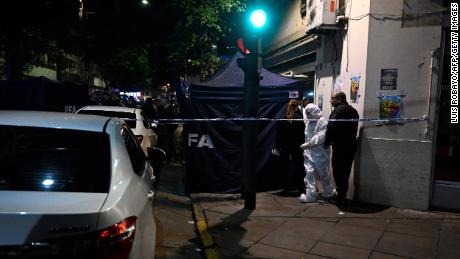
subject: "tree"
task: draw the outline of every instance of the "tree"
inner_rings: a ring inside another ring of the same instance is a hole
[[[111,85],[119,87],[140,86],[146,86],[146,80],[149,76],[150,69],[149,66],[148,51],[144,48],[132,48],[130,49],[123,49],[116,51],[116,54],[106,60],[100,60],[98,64],[105,79],[109,81]]]
[[[83,23],[85,38],[83,45],[85,59],[90,63],[97,64],[102,76],[110,86],[126,89],[134,87],[146,87],[152,76],[152,56],[150,52],[152,42],[152,18],[149,11],[142,6],[140,1],[101,0],[91,2],[92,4],[87,7],[90,12],[94,14],[89,17]]]
[[[52,53],[56,56],[63,53],[63,48],[68,52],[77,50],[78,48],[75,43],[75,30],[78,22],[77,9],[77,2],[68,0],[49,0],[47,1],[26,1],[20,3],[16,1],[6,1],[2,6],[3,13],[0,17],[0,51],[4,58],[4,64],[0,68],[8,79],[17,79],[21,78],[22,73],[28,69],[31,65],[36,63],[40,53]]]
[[[218,48],[227,46],[226,40],[234,41],[239,36],[235,30],[239,24],[240,17],[246,7],[246,0],[150,0],[151,5],[142,5],[140,0],[83,0],[85,8],[83,19],[79,19],[79,0],[26,0],[22,2],[8,0],[1,10],[11,15],[0,15],[0,52],[5,58],[5,64],[0,64],[9,74],[9,78],[18,78],[31,64],[35,64],[39,53],[48,53],[56,62],[66,53],[83,57],[87,64],[96,64],[105,78],[114,86],[142,85],[149,81],[158,84],[166,80],[170,81],[182,73],[187,60],[187,73],[210,75],[221,61],[218,57]]]
[[[176,9],[176,20],[174,30],[169,38],[170,42],[174,43],[174,48],[171,49],[169,58],[178,63],[183,64],[190,59],[190,62],[187,68],[187,72],[198,73],[205,76],[210,74],[220,65],[220,60],[217,55],[217,46],[219,42],[227,38],[236,38],[234,34],[236,28],[239,24],[240,17],[246,8],[246,1],[242,0],[172,0],[170,3],[170,9]]]

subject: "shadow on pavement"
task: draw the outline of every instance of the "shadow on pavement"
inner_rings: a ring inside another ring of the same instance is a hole
[[[233,193],[235,194],[228,193],[224,193],[228,195],[222,196],[208,196],[210,195],[204,196],[200,196],[200,193],[193,193],[196,194],[196,195],[194,199],[195,202],[215,202],[230,201],[242,199],[240,193]],[[213,193],[216,194],[218,193]]]
[[[209,231],[214,238],[217,244],[219,244],[219,250],[223,258],[236,258],[243,255],[241,253],[248,247],[242,245],[241,242],[247,231],[243,224],[246,222],[253,211],[242,208],[238,211],[222,219],[220,223],[214,226],[208,228]]]
[[[341,210],[347,212],[359,213],[363,214],[381,212],[391,207],[384,205],[373,204],[356,201],[348,200],[342,205],[335,205]]]
[[[274,192],[273,195],[276,195],[282,197],[298,197],[302,194],[298,191],[288,191],[282,190],[280,191]]]

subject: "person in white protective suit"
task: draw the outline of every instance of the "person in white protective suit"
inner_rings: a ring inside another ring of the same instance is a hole
[[[327,121],[322,117],[320,108],[317,105],[309,103],[304,109],[303,114],[305,125],[305,143],[299,147],[304,150],[304,166],[306,174],[304,180],[306,187],[306,193],[301,195],[299,198],[302,203],[315,202],[317,197],[316,188],[316,178],[320,180],[324,190],[321,197],[328,198],[333,197],[333,187],[330,176],[328,174],[329,155],[330,151],[324,147],[325,136],[327,127]]]

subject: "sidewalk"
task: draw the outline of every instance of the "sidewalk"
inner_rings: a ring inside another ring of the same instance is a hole
[[[371,258],[460,258],[460,214],[437,212],[427,212],[355,203],[341,209],[324,201],[311,204],[300,203],[297,197],[283,197],[274,192],[257,193],[256,209],[252,211],[244,209],[244,201],[234,194],[192,194],[191,198],[194,206],[194,214],[201,210],[208,224],[198,232],[202,236],[209,233],[215,244],[207,245],[212,250],[216,250],[221,258]],[[207,253],[209,258],[217,258],[211,253]]]

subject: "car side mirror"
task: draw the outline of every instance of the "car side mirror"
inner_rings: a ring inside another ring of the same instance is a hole
[[[166,160],[166,153],[162,149],[153,147],[148,147],[147,150],[148,155],[148,159],[154,168],[154,171],[156,166],[160,166],[163,165]]]

